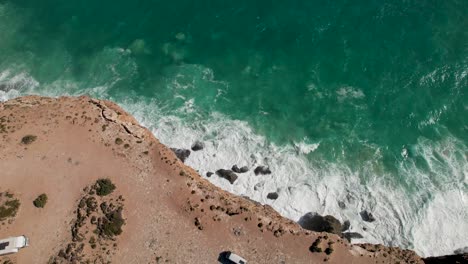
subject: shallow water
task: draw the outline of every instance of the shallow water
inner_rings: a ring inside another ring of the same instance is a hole
[[[289,1],[282,3],[270,1],[116,1],[2,0],[0,6],[0,100],[27,94],[38,94],[54,96],[87,94],[116,101],[154,132],[166,145],[189,148],[196,139],[206,142],[206,149],[192,154],[187,163],[202,173],[235,165],[269,165],[273,173],[267,176],[254,176],[252,172],[242,174],[233,186],[214,176],[210,180],[225,189],[270,204],[282,214],[296,220],[309,211],[334,215],[341,220],[350,220],[352,231],[362,233],[365,241],[412,248],[423,256],[448,254],[467,245],[468,218],[468,41],[467,1],[434,1],[430,3],[381,1],[362,2],[336,1]],[[378,220],[372,223],[363,222],[359,215],[360,210],[370,210]],[[266,194],[273,191],[280,193],[277,201],[267,200]],[[347,204],[345,209],[338,207],[338,200]]]

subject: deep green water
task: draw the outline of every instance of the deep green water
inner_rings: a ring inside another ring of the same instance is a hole
[[[245,161],[256,151],[262,162],[278,168],[276,188],[281,189],[307,181],[297,174],[308,175],[312,183],[339,175],[343,185],[350,181],[360,186],[356,210],[386,204],[394,209],[390,216],[382,209],[381,217],[394,217],[397,226],[382,224],[372,230],[368,240],[406,246],[426,255],[448,253],[456,247],[468,246],[468,241],[456,232],[442,231],[444,247],[414,242],[431,229],[415,230],[430,217],[436,223],[450,212],[457,214],[448,227],[457,227],[468,233],[468,20],[468,1],[251,1],[156,1],[144,0],[126,1],[0,0],[0,88],[0,96],[5,99],[24,94],[71,95],[85,94],[115,100],[135,115],[166,143],[185,142],[182,126],[207,141],[223,141],[222,132],[227,129],[244,137],[235,143],[253,145],[260,136],[265,150],[244,148],[238,158],[219,153],[218,162]],[[337,208],[311,202],[310,210],[332,213],[349,218],[352,212],[343,213]],[[269,203],[252,191],[254,182],[246,180],[241,187],[225,187]],[[286,204],[298,201],[293,199],[272,205],[292,219],[303,213],[302,209],[288,210]],[[432,215],[437,198],[454,204],[445,214]],[[199,168],[211,166],[205,157],[193,161],[191,165]],[[300,171],[296,163],[287,163],[296,158],[302,162]],[[399,195],[385,197],[386,188]],[[234,120],[241,120],[241,127],[230,126]],[[372,203],[366,204],[367,194],[373,197]],[[408,204],[394,197],[406,198]],[[381,188],[377,196],[373,188]],[[411,221],[411,227],[401,227]]]

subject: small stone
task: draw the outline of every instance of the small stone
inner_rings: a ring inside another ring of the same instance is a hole
[[[364,237],[360,234],[356,232],[344,232],[346,233],[342,233],[342,237],[343,237],[349,241],[350,243],[352,240],[353,239],[359,239]]]
[[[248,171],[249,170],[247,166],[244,166],[240,168],[236,165],[235,165],[230,169],[233,171],[237,173],[244,173]]]
[[[183,162],[189,157],[191,153],[190,150],[185,149],[181,149],[171,148],[171,149],[179,159]]]
[[[270,192],[272,193],[268,193],[267,198],[273,200],[279,199],[278,198],[279,196],[277,192]]]
[[[350,222],[349,220],[345,220],[342,226],[342,232],[347,231],[350,227]]]
[[[191,147],[192,150],[194,151],[198,151],[204,149],[205,146],[203,142],[197,140]]]
[[[338,205],[340,209],[345,209],[346,208],[346,204],[342,201],[338,201]]]
[[[366,210],[364,210],[360,212],[360,215],[363,220],[363,221],[370,222],[374,222],[376,220],[374,216],[373,217],[372,213],[371,213]]]
[[[255,175],[259,175],[260,174],[264,175],[271,174],[271,170],[268,167],[264,166],[259,166],[257,167],[256,167],[254,171]]]

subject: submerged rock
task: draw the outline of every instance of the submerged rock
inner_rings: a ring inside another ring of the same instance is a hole
[[[373,217],[372,213],[371,213],[366,210],[364,210],[360,212],[360,215],[363,220],[363,221],[370,222],[374,222],[376,220],[374,216]]]
[[[279,196],[277,192],[270,192],[272,193],[268,193],[267,198],[272,200],[276,200]]]
[[[217,175],[227,180],[232,184],[236,181],[238,177],[234,172],[230,170],[220,169],[221,170],[217,170],[216,173]]]
[[[255,183],[254,190],[257,191],[262,188],[263,188],[264,184],[264,182],[260,182],[256,184]]]
[[[198,151],[204,149],[205,146],[203,142],[197,140],[191,147],[192,150],[194,151]]]
[[[179,159],[183,162],[189,157],[191,153],[190,150],[186,149],[182,149],[172,148],[171,149]]]
[[[248,171],[249,170],[247,166],[244,166],[240,168],[236,165],[235,165],[230,169],[233,171],[237,173],[244,173]]]
[[[256,175],[263,174],[261,175],[271,174],[271,170],[268,167],[264,166],[259,166],[257,167],[256,167],[254,171],[255,175]]]
[[[300,218],[298,222],[303,228],[313,231],[320,232],[324,232],[333,233],[338,235],[342,233],[342,226],[340,222],[334,217],[330,215],[324,216],[318,215],[320,214],[310,212]]]
[[[346,208],[346,204],[342,201],[338,201],[338,205],[340,208],[341,209],[345,209]]]
[[[346,239],[347,239],[350,243],[352,239],[359,239],[364,237],[359,233],[355,232],[344,232],[343,234],[342,232],[342,237]]]

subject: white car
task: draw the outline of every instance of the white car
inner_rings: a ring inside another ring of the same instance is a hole
[[[247,261],[243,258],[238,255],[231,252],[230,251],[227,255],[227,259],[233,262],[233,263],[240,264],[247,264]]]
[[[22,248],[29,246],[29,240],[27,237],[23,235],[23,236],[14,237],[10,237],[5,239],[0,239],[0,256],[10,254],[16,253]]]

